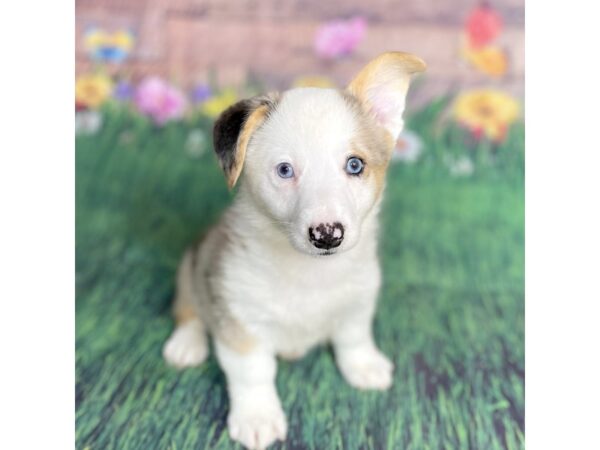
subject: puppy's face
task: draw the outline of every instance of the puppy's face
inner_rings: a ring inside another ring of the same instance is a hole
[[[240,102],[224,112],[215,125],[215,148],[232,187],[243,169],[243,183],[253,200],[275,225],[287,235],[291,244],[299,251],[313,255],[329,255],[347,250],[355,246],[361,236],[362,224],[379,200],[383,187],[385,173],[395,141],[402,128],[402,115],[410,74],[424,69],[423,61],[403,53],[385,53],[364,68],[345,91],[314,88],[297,88],[278,95],[260,97]]]
[[[327,255],[354,247],[360,235],[362,221],[373,207],[381,192],[390,149],[393,144],[390,137],[363,111],[358,101],[349,94],[330,89],[300,88],[286,92],[282,95],[264,123],[254,134],[246,153],[244,182],[254,198],[278,226],[283,229],[296,249],[303,252],[318,255]]]

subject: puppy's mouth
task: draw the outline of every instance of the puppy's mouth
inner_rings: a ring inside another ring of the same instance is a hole
[[[317,253],[318,256],[328,256],[333,255],[337,252],[334,250],[328,250],[323,252]]]

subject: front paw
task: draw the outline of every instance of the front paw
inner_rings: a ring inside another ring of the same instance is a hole
[[[257,399],[253,404],[248,404],[233,406],[228,418],[228,430],[231,438],[239,442],[248,449],[257,450],[261,450],[266,448],[277,440],[285,440],[287,432],[287,422],[278,400]]]
[[[393,380],[393,374],[394,366],[392,362],[375,347],[346,350],[338,353],[336,357],[339,368],[347,382],[354,387],[361,389],[367,389],[386,390],[391,387]]]
[[[180,369],[199,365],[205,360],[208,355],[208,347],[201,323],[197,320],[193,320],[177,327],[163,346],[163,356],[168,364]]]

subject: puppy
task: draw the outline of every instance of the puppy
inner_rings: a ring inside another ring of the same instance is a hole
[[[226,376],[230,403],[228,426],[229,436],[250,449],[261,449],[286,436],[287,424],[275,386],[276,357],[299,358],[317,344],[331,342],[339,370],[348,383],[359,389],[388,389],[392,383],[393,363],[377,349],[371,330],[381,276],[376,254],[377,222],[386,171],[396,139],[404,126],[402,116],[411,75],[425,70],[425,63],[414,55],[388,51],[370,62],[344,90],[304,88],[243,100],[224,111],[214,126],[214,147],[231,189],[239,179],[239,193],[217,226],[211,229],[200,244],[187,250],[178,271],[174,313],[177,326],[162,350],[167,363],[180,368],[200,365],[208,355],[207,332],[211,333],[218,361]]]

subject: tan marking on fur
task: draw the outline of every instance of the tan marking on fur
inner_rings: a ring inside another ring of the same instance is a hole
[[[176,288],[176,293],[173,306],[173,312],[177,326],[183,324],[193,319],[197,319],[202,321],[194,298],[193,275],[193,271],[192,262],[194,258],[194,249],[187,251],[177,271]]]
[[[229,317],[226,321],[222,322],[217,330],[215,330],[215,333],[225,345],[237,353],[242,354],[247,354],[255,348],[257,343],[255,338],[248,334],[245,330],[236,320]]]
[[[180,326],[192,320],[196,319],[200,319],[198,314],[196,310],[191,307],[186,305],[175,309],[174,314],[176,325]]]
[[[256,130],[264,121],[267,116],[270,109],[267,105],[262,105],[255,109],[246,120],[237,141],[237,146],[234,164],[229,174],[227,182],[230,189],[235,185],[241,173],[245,157],[248,144],[252,135]]]
[[[277,355],[281,358],[288,361],[292,361],[297,360],[303,357],[306,353],[307,352],[295,351],[296,352],[291,351],[289,352],[281,352]]]
[[[384,130],[380,137],[379,145],[381,145],[385,150],[387,157],[385,164],[376,166],[373,171],[375,180],[376,186],[377,195],[379,196],[383,190],[385,183],[385,177],[389,164],[393,150],[395,146],[395,143],[390,133],[386,130]]]
[[[408,89],[411,75],[426,70],[426,65],[423,60],[413,55],[402,52],[388,52],[382,54],[367,64],[351,82],[343,96],[347,102],[359,116],[358,121],[360,127],[354,142],[354,146],[368,153],[366,171],[374,177],[377,195],[381,193],[384,187],[386,170],[395,144],[394,139],[390,132],[379,125],[374,118],[373,106],[369,99],[369,91],[383,85],[404,94]],[[371,159],[371,164],[367,163]]]
[[[376,197],[378,197],[382,194],[385,184],[385,177],[387,170],[387,164],[384,168],[380,166],[374,169],[373,171],[375,183]]]
[[[384,133],[384,137],[386,145],[386,149],[387,147],[389,150],[390,155],[396,144],[391,134],[386,130]]]
[[[376,152],[372,146],[362,146],[354,142],[352,146],[354,154],[366,162],[364,176],[373,178],[375,185],[376,197],[380,196],[384,187],[387,168],[389,164],[389,159],[383,160],[383,161],[372,157]]]
[[[378,79],[384,74],[392,73],[398,74],[397,81],[397,88],[407,90],[410,75],[417,73],[422,72],[426,69],[426,65],[423,60],[411,54],[402,52],[386,52],[369,62],[349,84],[348,90],[363,102],[368,101],[366,95],[369,89],[378,83]]]
[[[351,93],[342,91],[341,94],[349,106],[357,116],[357,120],[358,128],[352,142],[352,153],[365,161],[366,163],[364,176],[373,177],[375,183],[376,195],[378,196],[382,193],[385,181],[385,177],[393,149],[395,144],[389,132],[377,124],[373,118],[366,110],[363,104]]]

